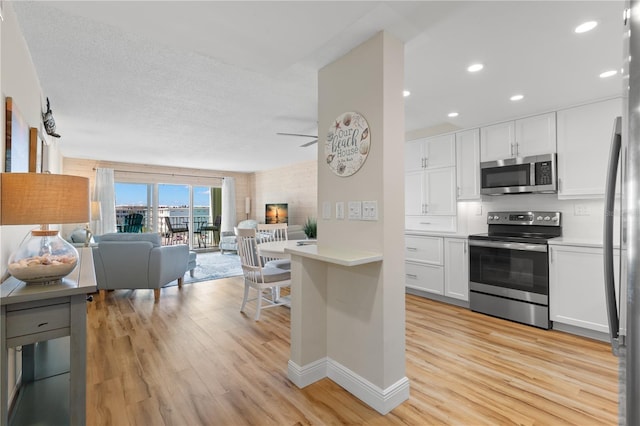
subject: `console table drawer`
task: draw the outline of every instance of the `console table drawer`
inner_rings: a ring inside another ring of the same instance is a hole
[[[13,311],[7,312],[6,319],[6,336],[8,339],[20,336],[38,333],[63,328],[70,327],[70,307],[69,303],[50,305],[37,308]]]

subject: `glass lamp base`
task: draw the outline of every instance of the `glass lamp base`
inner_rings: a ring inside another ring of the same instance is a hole
[[[59,284],[62,278],[71,273],[77,265],[79,256],[77,250],[70,244],[60,237],[58,230],[32,230],[31,234],[9,258],[8,271],[14,277],[29,284],[39,284],[44,285]]]

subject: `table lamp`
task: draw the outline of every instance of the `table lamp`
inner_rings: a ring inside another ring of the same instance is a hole
[[[67,175],[26,173],[0,173],[0,225],[17,225],[40,224],[40,229],[33,229],[9,259],[8,272],[16,278],[29,284],[57,284],[76,267],[79,255],[73,246],[60,237],[58,230],[49,230],[49,224],[80,223],[89,221],[89,179],[81,177]]]

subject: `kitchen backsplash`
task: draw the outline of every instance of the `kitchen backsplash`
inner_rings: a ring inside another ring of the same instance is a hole
[[[603,209],[604,203],[602,199],[596,200],[558,200],[556,194],[519,194],[521,195],[483,196],[482,201],[468,202],[458,202],[458,233],[471,234],[487,232],[486,214],[491,211],[527,211],[531,210],[546,211],[560,211],[562,215],[563,236],[571,238],[586,239],[601,242],[602,238],[602,233],[604,213]],[[616,199],[616,217],[619,211],[619,201]],[[619,221],[615,220],[614,229],[618,229]]]

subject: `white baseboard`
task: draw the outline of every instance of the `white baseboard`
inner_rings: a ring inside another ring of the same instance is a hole
[[[300,366],[290,360],[288,362],[288,377],[294,384],[300,388],[303,388],[317,381],[327,377],[327,363],[328,359],[325,357],[304,366]]]
[[[297,387],[302,388],[326,377],[332,380],[381,414],[386,414],[409,398],[409,378],[404,377],[386,389],[382,389],[335,361],[325,357],[301,367],[289,360],[288,365],[288,377]]]

